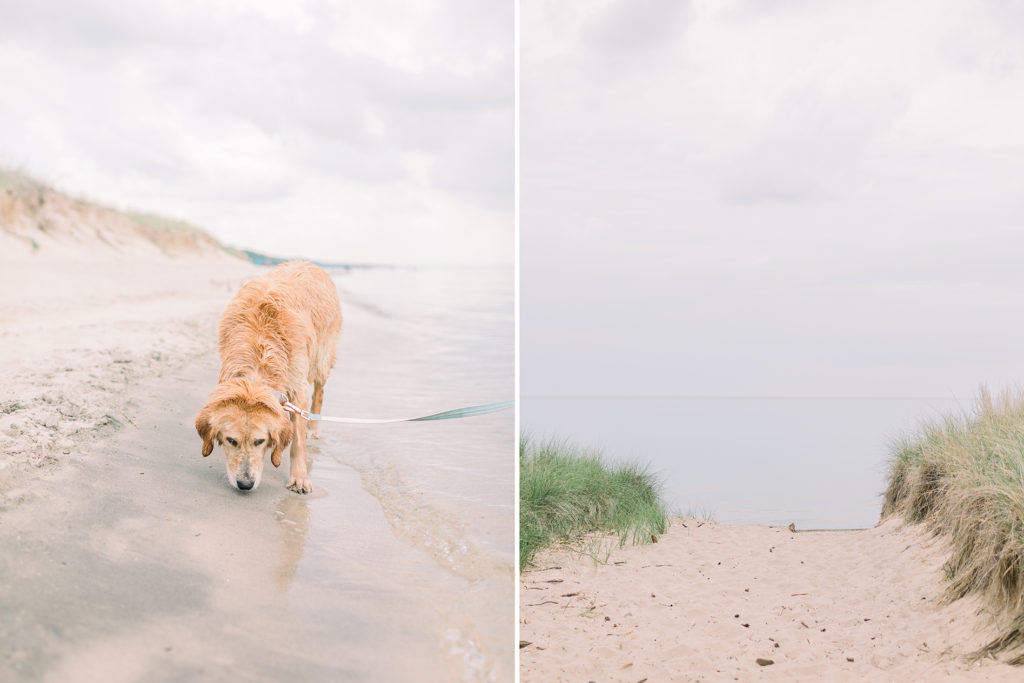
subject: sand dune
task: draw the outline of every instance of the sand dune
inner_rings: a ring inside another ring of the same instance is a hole
[[[521,574],[520,607],[521,681],[806,680],[1020,680],[1021,670],[993,660],[970,663],[964,657],[997,634],[972,598],[943,606],[945,546],[920,527],[889,521],[872,530],[793,532],[783,528],[731,526],[679,519],[656,544],[615,550],[605,564],[596,564],[590,557],[566,550],[548,551],[537,558],[536,567]]]
[[[17,259],[29,256],[72,260],[179,258],[230,261],[237,260],[214,239],[202,231],[185,223],[147,214],[121,212],[84,200],[71,197],[19,173],[0,170],[0,252],[4,259]]]

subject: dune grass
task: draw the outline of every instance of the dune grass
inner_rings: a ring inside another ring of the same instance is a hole
[[[6,168],[0,168],[0,189],[48,189],[45,185],[33,179],[20,171]]]
[[[599,453],[583,451],[563,442],[554,441],[534,446],[523,435],[520,445],[520,569],[526,567],[540,548],[556,544],[578,543],[588,535],[597,532],[617,535],[620,546],[628,543],[646,543],[664,532],[668,523],[665,506],[660,498],[658,482],[655,477],[636,464],[612,465],[605,463]]]
[[[130,211],[122,212],[121,213],[140,224],[159,231],[170,232],[180,232],[189,233],[206,232],[199,228],[184,221],[173,219],[150,213]]]
[[[909,521],[922,523],[951,541],[951,556],[945,570],[949,583],[945,597],[949,602],[974,593],[980,596],[990,612],[1004,625],[999,636],[971,656],[976,658],[995,655],[1024,647],[1024,392],[1005,392],[995,398],[983,387],[973,414],[953,416],[924,425],[918,435],[898,443],[891,461],[889,483],[884,497],[883,516],[900,515]],[[1024,653],[1010,657],[1010,664],[1024,665]]]

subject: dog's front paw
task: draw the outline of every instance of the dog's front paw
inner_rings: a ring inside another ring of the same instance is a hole
[[[311,480],[306,476],[292,476],[289,480],[286,488],[300,494],[304,494],[312,492],[312,487]]]

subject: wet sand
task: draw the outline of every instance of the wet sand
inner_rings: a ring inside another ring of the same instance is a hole
[[[943,606],[945,546],[918,526],[904,527],[895,519],[870,530],[791,532],[785,528],[725,525],[678,519],[658,543],[615,550],[602,565],[590,557],[562,549],[539,554],[535,569],[523,572],[520,583],[521,681],[597,681],[796,680],[803,681],[976,680],[1020,680],[1021,670],[991,659],[971,664],[964,657],[997,634],[971,597]]]
[[[332,435],[312,443],[314,493],[303,498],[284,489],[286,470],[269,467],[258,490],[247,494],[227,487],[221,451],[203,460],[192,422],[219,371],[215,348],[216,320],[230,295],[256,269],[241,263],[163,261],[148,263],[0,263],[0,288],[21,295],[0,297],[0,380],[5,388],[0,405],[0,548],[0,670],[25,681],[323,680],[510,680],[513,666],[511,565],[484,553],[486,570],[459,572],[441,564],[419,537],[402,529],[402,516],[414,517],[417,507],[388,508],[386,495],[401,495],[380,479],[385,468],[355,456],[360,444],[388,438],[379,434],[344,439],[352,451],[346,456]],[[492,440],[504,427],[475,426]]]
[[[404,678],[425,665],[436,672],[444,668],[429,638],[402,637],[403,631],[415,634],[423,617],[395,597],[354,581],[342,571],[309,578],[293,591],[296,571],[310,534],[310,506],[317,502],[287,492],[277,471],[252,496],[227,489],[220,461],[199,465],[189,432],[192,405],[205,393],[197,386],[165,395],[135,417],[138,429],[126,429],[108,445],[32,484],[37,500],[5,511],[2,529],[5,579],[0,590],[4,623],[0,637],[7,664],[24,680],[185,680],[189,679],[314,680]],[[346,499],[344,544],[331,549],[340,556],[387,555],[376,563],[386,579],[387,567],[402,551],[382,516],[370,514],[373,504],[352,472],[345,490],[331,492]],[[396,658],[386,648],[400,641],[404,654]]]

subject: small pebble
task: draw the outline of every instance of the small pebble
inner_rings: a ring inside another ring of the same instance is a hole
[[[763,658],[758,658],[754,661],[760,666],[766,666],[774,664],[774,660]]]

